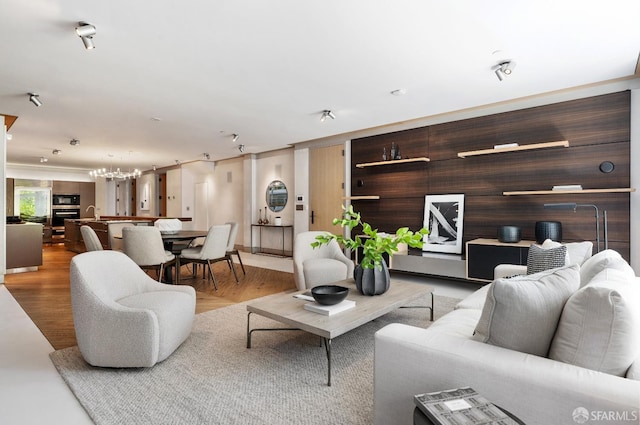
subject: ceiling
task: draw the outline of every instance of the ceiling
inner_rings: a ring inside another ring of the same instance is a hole
[[[302,142],[384,125],[569,88],[634,76],[640,48],[639,0],[610,0],[604,3],[579,0],[531,1],[351,0],[326,0],[319,2],[292,0],[216,0],[172,1],[0,0],[0,114],[18,115],[7,149],[7,163],[79,168],[114,167],[145,170],[203,158],[205,152],[214,161],[239,156],[238,144],[245,144],[245,153],[259,153]],[[86,50],[74,30],[80,20],[96,25],[95,50]],[[493,69],[503,59],[517,62],[512,74],[500,82]],[[37,107],[28,101],[28,92],[37,92],[43,106]],[[335,119],[319,120],[324,109],[333,111]],[[80,144],[72,147],[69,140],[78,139]],[[48,158],[47,164],[40,164],[40,157]],[[403,96],[390,94],[401,89]]]

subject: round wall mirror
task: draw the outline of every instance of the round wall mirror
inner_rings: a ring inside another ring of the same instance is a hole
[[[287,189],[285,185],[282,181],[278,180],[273,180],[268,186],[266,193],[266,202],[270,210],[274,212],[278,212],[283,210],[286,205],[288,198],[288,194]]]

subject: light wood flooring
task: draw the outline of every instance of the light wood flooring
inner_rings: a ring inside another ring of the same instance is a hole
[[[38,271],[5,275],[5,286],[56,350],[76,345],[76,341],[72,317],[69,284],[69,267],[71,259],[76,254],[65,249],[62,244],[43,247],[43,264]],[[197,293],[196,314],[283,291],[295,289],[293,274],[245,265],[246,276],[236,261],[237,271],[240,283],[236,284],[233,274],[225,262],[214,263],[213,270],[218,286],[218,291],[214,290],[212,281],[202,280],[201,268],[196,278],[192,277],[190,266],[183,267],[181,271],[180,285],[193,285]]]

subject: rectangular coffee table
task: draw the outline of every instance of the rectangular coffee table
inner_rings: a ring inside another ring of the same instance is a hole
[[[304,303],[313,302],[296,298],[292,296],[306,291],[280,293],[265,297],[247,305],[247,348],[251,348],[251,342],[252,332],[261,331],[301,330],[321,337],[324,344],[328,361],[328,385],[331,385],[331,340],[398,308],[407,306],[413,301],[423,296],[430,294],[431,306],[410,306],[430,309],[430,320],[433,320],[433,287],[423,284],[391,280],[390,288],[385,294],[374,296],[365,296],[358,293],[353,278],[333,283],[350,289],[347,299],[355,301],[355,307],[349,310],[329,316],[309,311],[304,309]],[[260,315],[282,323],[292,328],[262,328],[250,329],[250,317],[252,313]]]

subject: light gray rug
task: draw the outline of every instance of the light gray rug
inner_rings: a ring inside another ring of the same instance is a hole
[[[400,309],[333,340],[332,387],[326,386],[327,359],[319,338],[299,331],[258,332],[253,334],[251,350],[246,348],[246,302],[197,315],[192,334],[176,352],[162,363],[147,369],[107,369],[90,367],[82,358],[76,346],[51,353],[51,359],[66,382],[94,421],[98,424],[326,424],[371,424],[373,393],[373,333],[388,323],[399,322],[425,327],[429,326],[427,309]],[[458,300],[436,296],[436,318],[449,311]],[[268,319],[252,314],[252,327],[283,326]]]

